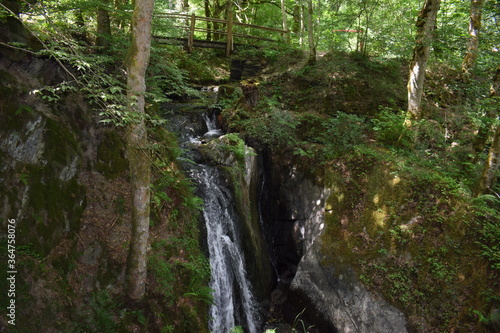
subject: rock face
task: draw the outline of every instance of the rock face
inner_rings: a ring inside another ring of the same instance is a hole
[[[0,239],[7,239],[7,222],[15,219],[17,285],[16,296],[16,331],[25,332],[136,331],[145,326],[142,311],[148,308],[148,331],[160,332],[166,327],[177,332],[208,332],[208,313],[204,298],[195,299],[188,291],[197,291],[208,298],[209,292],[204,290],[204,258],[198,244],[195,207],[185,207],[174,217],[176,226],[169,229],[170,208],[163,204],[154,214],[155,225],[150,228],[152,273],[148,275],[148,295],[141,308],[135,308],[141,317],[129,314],[123,299],[126,263],[131,232],[130,187],[128,180],[128,164],[120,129],[100,123],[99,110],[93,110],[83,94],[71,89],[48,94],[44,88],[70,84],[71,80],[59,63],[52,59],[13,49],[3,45],[0,49],[0,190]],[[173,182],[180,186],[162,187],[179,207],[186,197],[192,198],[191,190],[178,166],[165,147],[164,151]],[[29,35],[14,21],[14,29],[8,30],[10,24],[0,24],[0,40],[4,42],[26,42],[19,33]],[[152,134],[161,147],[171,146],[169,134],[156,128]],[[166,248],[162,240],[170,236],[189,245],[189,251],[177,250],[177,245]],[[168,288],[158,288],[160,278],[165,271],[169,272]],[[7,262],[7,242],[0,243],[0,260]],[[0,290],[8,290],[5,269],[0,274]],[[0,331],[9,330],[8,316],[0,316]],[[9,299],[0,296],[0,306],[7,307]],[[177,264],[171,262],[170,257],[179,257]],[[170,303],[169,298],[179,300],[178,304]],[[176,281],[174,290],[172,281]]]
[[[117,212],[118,203],[127,202],[125,181],[116,179],[129,167],[124,156],[123,142],[117,133],[99,124],[97,113],[92,111],[82,95],[77,93],[58,93],[56,102],[52,103],[46,95],[39,94],[44,87],[61,85],[70,78],[57,61],[1,46],[0,54],[0,158],[0,225],[3,237],[8,219],[16,219],[16,249],[18,269],[18,286],[27,286],[17,292],[18,318],[32,318],[15,323],[20,331],[75,331],[75,322],[83,322],[80,318],[80,307],[88,306],[90,296],[105,289],[111,293],[119,292],[123,277],[127,252],[122,243],[127,240],[129,228],[127,214],[123,209]],[[11,26],[10,33],[2,34],[2,40],[28,42],[19,35],[30,35],[23,30],[14,30]],[[9,28],[7,23],[0,30],[4,31]],[[0,328],[6,322],[1,317]],[[73,290],[70,298],[66,290]],[[3,277],[0,288],[4,287]]]
[[[0,115],[4,120],[0,126],[0,149],[2,156],[0,163],[1,177],[0,191],[2,195],[2,222],[9,218],[17,218],[19,238],[24,242],[33,244],[38,252],[45,255],[49,253],[53,245],[59,243],[65,233],[77,231],[85,204],[85,191],[77,180],[77,172],[82,169],[85,139],[74,133],[82,133],[83,128],[79,128],[81,117],[85,113],[82,109],[83,101],[76,96],[63,103],[56,109],[51,109],[34,92],[37,87],[41,87],[50,81],[61,80],[60,72],[52,66],[56,63],[28,56],[22,57],[18,54],[5,50],[0,55],[0,73],[3,85],[0,94],[5,97],[0,103]]]
[[[296,275],[291,285],[291,290],[297,293],[304,304],[308,303],[323,316],[320,321],[325,320],[333,325],[338,332],[406,332],[406,321],[404,316],[400,311],[386,303],[384,300],[369,292],[350,270],[342,271],[331,265],[322,265],[314,245],[301,259]]]
[[[301,161],[290,161],[286,163],[276,156],[271,159],[271,204],[268,220],[275,251],[274,261],[280,281],[290,282],[290,273],[294,274],[290,287],[289,300],[298,311],[305,309],[304,314],[319,332],[406,332],[406,321],[404,315],[375,294],[367,290],[357,278],[352,268],[331,263],[342,261],[332,260],[336,253],[322,253],[322,235],[328,227],[325,220],[326,208],[330,194],[334,192],[331,184],[325,185],[325,175],[312,172],[299,167]]]

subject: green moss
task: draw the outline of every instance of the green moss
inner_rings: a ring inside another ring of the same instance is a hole
[[[36,244],[44,255],[48,254],[58,242],[64,233],[78,230],[80,222],[80,218],[84,209],[84,204],[81,202],[84,197],[84,188],[74,178],[67,182],[61,181],[50,169],[36,166],[25,166],[29,177],[29,205],[32,215],[32,219],[25,221],[21,221],[19,231],[23,240]]]
[[[384,298],[404,312],[409,320],[410,331],[421,331],[433,327],[446,331],[454,321],[471,323],[471,317],[465,313],[467,308],[484,308],[486,300],[481,296],[487,286],[493,285],[494,275],[489,275],[485,268],[486,263],[479,257],[477,245],[470,234],[471,230],[464,223],[472,218],[459,208],[466,203],[453,192],[455,185],[435,172],[427,169],[423,175],[420,171],[401,167],[387,162],[368,167],[359,160],[352,165],[353,160],[337,162],[344,167],[327,170],[325,182],[331,193],[326,202],[326,227],[322,239],[323,265],[332,265],[341,270],[343,266],[353,268],[362,282],[370,289],[378,291]],[[478,324],[470,329],[484,333],[485,327]],[[429,326],[419,326],[421,322]]]
[[[19,103],[19,98],[14,98],[19,96],[19,89],[12,86],[13,83],[16,82],[16,78],[6,71],[0,69],[0,82],[4,83],[0,87],[0,96],[8,96],[11,98],[3,98],[0,102],[0,114],[3,120],[0,126],[1,129],[12,131],[13,130],[21,130],[26,122],[32,119],[32,112],[28,111],[30,107],[21,105]]]
[[[71,131],[63,123],[45,117],[45,130],[43,140],[45,149],[41,161],[46,161],[45,165],[40,162],[36,164],[24,164],[18,163],[16,169],[19,182],[14,188],[22,190],[25,186],[29,188],[28,195],[28,200],[25,205],[27,209],[25,216],[19,223],[19,233],[23,243],[33,243],[39,252],[46,256],[65,233],[78,230],[81,216],[84,208],[83,199],[85,197],[83,188],[74,176],[70,179],[66,179],[65,176],[71,176],[71,167],[75,168],[75,174],[78,169],[79,154],[81,149]],[[13,200],[19,200],[16,196]]]

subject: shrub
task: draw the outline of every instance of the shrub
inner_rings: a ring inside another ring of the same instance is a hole
[[[270,107],[263,111],[259,111],[257,115],[252,115],[252,117],[240,120],[235,123],[235,127],[243,132],[248,136],[256,139],[266,145],[278,147],[284,147],[296,144],[296,138],[295,131],[299,122],[295,117],[293,113],[288,111]]]
[[[324,125],[325,130],[322,134],[321,142],[325,144],[324,151],[324,157],[328,159],[330,158],[334,158],[350,150],[355,146],[358,145],[364,141],[367,126],[364,122],[364,119],[355,115],[338,112],[336,117],[328,119]]]
[[[403,147],[409,147],[412,145],[414,133],[409,128],[405,126],[405,113],[403,110],[395,111],[392,108],[380,107],[380,111],[376,118],[372,119],[373,129],[376,133],[376,138],[379,142],[394,146]]]

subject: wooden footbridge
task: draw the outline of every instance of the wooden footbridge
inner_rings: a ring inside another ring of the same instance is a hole
[[[267,36],[273,33],[280,33],[283,39],[289,31],[274,28],[242,23],[235,21],[233,11],[229,11],[227,19],[212,18],[196,16],[195,14],[169,13],[159,13],[155,14],[155,19],[166,19],[171,20],[176,23],[183,22],[184,25],[174,24],[175,28],[180,28],[185,36],[179,37],[175,37],[161,36],[153,32],[153,36],[158,42],[174,43],[184,45],[189,54],[194,47],[226,49],[226,56],[229,56],[236,46],[243,45],[234,43],[235,38],[250,40],[255,40],[271,42],[277,42],[278,40],[269,38],[240,33],[235,31],[235,27],[247,28],[244,30],[262,30],[267,32]],[[207,37],[205,40],[195,39],[195,32],[201,33],[205,33]],[[205,27],[201,27],[197,22],[204,22]],[[213,37],[214,40],[209,40]]]

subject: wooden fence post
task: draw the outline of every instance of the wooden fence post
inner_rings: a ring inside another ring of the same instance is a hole
[[[233,13],[231,9],[228,13],[227,28],[227,37],[226,52],[226,56],[229,56],[231,53],[233,49]]]
[[[188,53],[191,53],[193,49],[194,39],[194,34],[195,24],[196,18],[194,12],[191,16],[190,25],[188,37],[188,42],[187,47]]]

